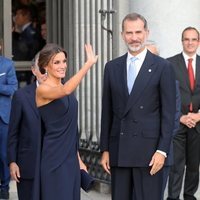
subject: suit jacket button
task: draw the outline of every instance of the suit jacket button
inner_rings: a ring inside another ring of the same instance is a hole
[[[141,106],[140,105],[140,109],[143,109],[145,107]]]
[[[124,135],[123,131],[122,133],[121,131],[120,135]]]

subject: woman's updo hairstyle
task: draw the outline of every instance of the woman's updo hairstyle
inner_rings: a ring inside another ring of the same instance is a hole
[[[67,58],[67,54],[65,50],[61,47],[56,44],[52,43],[49,43],[45,45],[40,52],[39,59],[38,58],[38,63],[39,69],[42,74],[45,74],[46,72],[45,68],[49,63],[54,56],[59,53],[62,52],[64,53],[66,58]]]

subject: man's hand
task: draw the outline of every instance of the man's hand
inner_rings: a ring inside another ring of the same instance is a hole
[[[193,116],[196,114],[192,113],[187,114],[189,115],[182,115],[180,119],[180,122],[185,125],[189,128],[192,128],[196,126],[197,118],[196,120],[197,116]]]
[[[13,163],[10,163],[10,174],[13,180],[14,180],[19,183],[20,181],[19,182],[20,175],[20,171],[18,166],[15,162],[11,162]]]
[[[160,169],[162,169],[163,166],[165,161],[165,156],[158,152],[154,153],[154,154],[150,163],[149,166],[152,166],[150,173],[152,175],[156,174]]]
[[[188,113],[188,115],[187,116],[191,118],[195,123],[198,123],[200,120],[200,113]]]
[[[102,155],[101,162],[101,164],[105,171],[109,174],[110,174],[110,170],[109,157],[109,152],[108,151],[104,151]]]

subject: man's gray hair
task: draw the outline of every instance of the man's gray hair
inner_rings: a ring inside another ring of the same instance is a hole
[[[137,13],[131,13],[127,15],[126,15],[123,20],[122,23],[122,31],[124,31],[124,22],[127,21],[136,21],[138,19],[142,20],[144,24],[144,29],[147,30],[148,30],[148,27],[146,19],[141,15]]]
[[[40,53],[39,51],[32,60],[31,63],[31,67],[34,68],[39,68],[38,65],[38,61]]]

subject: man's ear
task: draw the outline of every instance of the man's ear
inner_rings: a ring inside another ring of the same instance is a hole
[[[123,32],[121,32],[121,36],[124,41],[124,36]]]
[[[147,39],[148,39],[150,31],[149,30],[148,28],[146,31],[146,35]]]
[[[34,67],[31,67],[31,70],[34,76],[36,76],[35,69]]]

